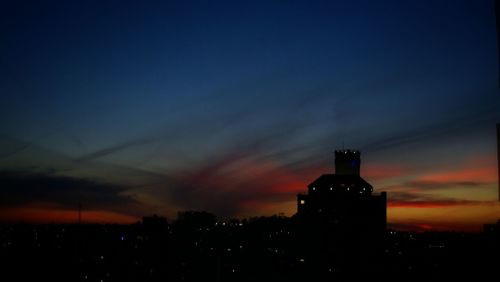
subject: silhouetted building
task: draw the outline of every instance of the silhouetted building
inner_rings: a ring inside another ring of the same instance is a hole
[[[167,223],[167,221],[165,217],[159,216],[155,214],[152,216],[147,216],[143,217],[142,223],[145,225],[155,225],[153,226],[160,225],[158,226],[166,225]]]
[[[360,269],[367,265],[358,266],[372,259],[379,250],[377,248],[382,245],[386,229],[386,205],[387,201],[385,191],[378,195],[373,195],[373,186],[360,177],[360,152],[352,150],[336,150],[335,155],[335,174],[324,174],[308,185],[308,194],[297,194],[297,212],[296,217],[302,224],[304,240],[312,242],[307,246],[318,251],[310,256],[322,256],[323,260],[330,261],[329,270],[333,267],[345,269]]]
[[[484,238],[487,248],[485,248],[489,251],[487,252],[487,256],[490,257],[490,261],[496,261],[496,262],[500,261],[500,220],[498,220],[496,224],[485,224],[483,230]],[[497,268],[498,266],[499,265],[495,265],[491,267],[493,267]]]
[[[495,234],[495,236],[500,236],[500,220],[498,220],[496,224],[485,224],[484,227],[484,233],[491,234]]]
[[[164,217],[155,214],[152,216],[147,216],[143,217],[142,222],[144,229],[148,232],[156,232],[161,231],[167,228],[168,226],[167,219]]]
[[[297,215],[314,219],[322,219],[336,225],[341,225],[345,227],[352,227],[359,226],[362,228],[369,228],[371,232],[385,232],[386,224],[386,193],[383,192],[379,195],[373,195],[373,186],[360,177],[360,151],[340,150],[335,152],[335,174],[324,174],[308,185],[308,194],[299,194],[297,197]]]

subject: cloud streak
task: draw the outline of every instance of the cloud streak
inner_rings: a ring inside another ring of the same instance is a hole
[[[0,134],[0,146],[2,149],[2,151],[0,151],[0,159],[9,158],[7,157],[13,156],[28,149],[31,145],[30,143],[26,142],[21,142]]]
[[[126,187],[104,183],[92,180],[44,173],[38,173],[22,171],[14,171],[2,170],[0,174],[0,206],[4,208],[7,207],[22,207],[26,206],[33,207],[49,207],[63,209],[77,209],[80,202],[88,210],[101,210],[136,215],[141,208],[139,202],[129,196],[124,195]]]
[[[304,190],[309,181],[319,173],[317,168],[311,167],[307,169],[296,170],[269,158],[255,160],[255,155],[248,153],[232,153],[209,161],[204,165],[196,169],[178,175],[176,183],[181,184],[169,192],[173,202],[185,207],[208,210],[224,217],[247,215],[258,213],[264,207],[288,203],[295,201],[295,194]],[[294,210],[279,211],[275,211],[290,213]]]
[[[433,139],[446,139],[452,136],[470,134],[480,130],[487,124],[494,123],[497,117],[497,107],[494,105],[484,105],[480,107],[468,109],[469,111],[464,114],[449,117],[445,120],[440,121],[403,131],[389,133],[382,137],[366,143],[360,148],[363,152],[372,153],[380,151],[389,150],[404,146],[422,142]]]
[[[402,207],[407,208],[438,208],[458,206],[493,206],[498,204],[498,202],[494,200],[488,201],[483,201],[451,198],[425,194],[421,193],[403,192],[389,192],[388,195],[388,207],[393,208],[397,207],[400,208]]]
[[[428,190],[454,189],[458,187],[476,187],[483,186],[490,183],[489,182],[473,181],[441,181],[419,180],[410,181],[403,184],[403,186],[414,189],[418,189],[419,191]]]

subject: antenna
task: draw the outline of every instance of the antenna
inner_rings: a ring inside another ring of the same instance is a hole
[[[497,123],[496,127],[497,135],[497,158],[498,163],[497,165],[498,173],[498,177],[499,195],[499,202],[500,200],[500,123]]]
[[[496,0],[495,3],[495,11],[496,19],[497,37],[497,42],[498,54],[500,55],[500,2],[499,0]],[[499,75],[498,79],[499,85],[500,87],[500,56],[497,58],[499,59],[498,71],[499,69]]]
[[[499,80],[499,84],[498,85],[500,90],[500,0],[495,0],[495,11],[496,21],[497,41],[498,55],[499,63],[498,61]],[[496,127],[497,135],[497,156],[498,164],[497,166],[498,171],[499,199],[500,202],[500,124],[497,123]]]
[[[81,201],[79,201],[78,206],[78,225],[81,225],[82,221],[82,206]]]

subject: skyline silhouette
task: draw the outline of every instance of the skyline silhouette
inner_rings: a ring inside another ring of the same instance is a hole
[[[200,211],[179,212],[177,219],[169,221],[159,216],[144,217],[141,223],[126,225],[109,224],[105,225],[90,224],[26,225],[0,226],[0,262],[5,267],[2,276],[14,281],[24,281],[38,279],[57,281],[245,281],[361,281],[369,279],[389,281],[418,281],[479,280],[490,279],[497,271],[497,264],[500,252],[500,224],[487,226],[484,233],[428,232],[419,233],[388,230],[379,237],[363,228],[354,230],[343,224],[332,230],[330,223],[321,220],[305,221],[300,218],[279,216],[257,217],[246,220],[218,220],[215,215]]]
[[[109,1],[93,0],[13,1],[0,1],[0,225],[0,281],[158,282],[163,281],[249,282],[460,281],[486,281],[498,276],[500,247],[500,0],[429,0],[411,1],[389,0],[271,0],[239,1],[229,0]]]

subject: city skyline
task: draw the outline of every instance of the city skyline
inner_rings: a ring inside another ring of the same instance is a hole
[[[480,231],[484,223],[494,223],[500,216],[495,124],[500,121],[498,85],[498,61],[494,1],[420,1],[414,3],[359,1],[260,1],[248,3],[188,1],[153,1],[145,5],[130,1],[92,2],[14,2],[2,4],[2,38],[0,65],[0,222],[77,222],[78,202],[83,204],[83,222],[133,223],[145,215],[156,213],[172,218],[181,210],[206,210],[223,218],[295,213],[297,195],[319,175],[334,171],[334,150],[344,148],[362,151],[362,175],[378,192],[387,191],[389,228],[409,230],[453,230]]]

